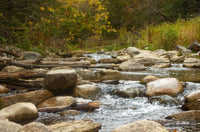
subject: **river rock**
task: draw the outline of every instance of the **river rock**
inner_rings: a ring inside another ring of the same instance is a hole
[[[96,86],[98,85],[93,84],[83,84],[85,85],[80,85],[75,88],[74,91],[74,95],[75,97],[79,97],[87,99],[95,99],[97,98],[100,91],[100,88]]]
[[[32,121],[38,117],[38,112],[36,106],[34,104],[26,102],[27,103],[22,102],[24,103],[17,103],[7,107],[0,110],[0,118],[4,118],[14,122],[21,123]]]
[[[76,103],[75,97],[74,99],[72,96],[58,96],[56,97],[55,97],[48,99],[37,106],[39,108],[46,107],[61,106],[69,106],[75,103]]]
[[[192,51],[196,52],[200,51],[200,43],[199,43],[195,40],[189,47],[188,45],[188,49],[192,50]]]
[[[121,75],[121,73],[117,70],[105,69],[103,69],[96,72],[96,77],[101,80],[110,80],[119,79]]]
[[[118,63],[119,63],[130,60],[131,59],[130,55],[126,54],[122,56],[117,56],[116,58]]]
[[[52,93],[47,90],[37,90],[35,91],[24,93],[17,94],[3,97],[0,98],[0,108],[3,108],[16,103],[21,102],[30,102],[36,105],[36,106],[42,102],[54,96]]]
[[[137,84],[133,86],[128,85],[126,86],[121,86],[120,88],[113,90],[113,94],[118,95],[120,97],[128,98],[141,97],[145,95],[145,86],[144,86],[140,84]]]
[[[111,131],[112,132],[170,132],[163,127],[163,126],[158,123],[154,121],[146,120],[140,120],[142,121],[137,121],[127,124],[121,126]]]
[[[84,60],[91,62],[89,63],[94,64],[96,64],[97,63],[95,59],[88,57]]]
[[[25,125],[16,132],[53,132],[53,130],[52,130],[48,128],[46,128],[48,127],[43,124],[38,122],[33,122],[31,123],[30,123],[26,125]]]
[[[40,53],[32,51],[27,51],[22,53],[23,57],[22,59],[25,60],[38,60],[42,59],[42,55]]]
[[[133,56],[138,54],[142,51],[141,50],[135,47],[128,47],[127,49],[127,53],[131,56]]]
[[[179,100],[173,97],[167,95],[164,95],[160,96],[156,96],[148,98],[150,103],[160,102],[158,103],[166,106],[171,106],[180,105],[181,103]]]
[[[0,119],[0,132],[18,132],[18,131],[22,126],[19,124],[9,121],[7,120],[9,119]]]
[[[14,66],[8,66],[4,67],[1,71],[2,72],[16,72],[24,70],[25,69],[20,67]]]
[[[187,52],[188,49],[185,47],[180,45],[176,45],[174,49],[181,53],[186,52]]]
[[[132,71],[145,70],[145,68],[143,64],[136,63],[132,61],[126,61],[122,63],[119,65],[119,70],[126,71]]]
[[[89,120],[74,120],[76,121],[72,121],[66,122],[58,123],[51,125],[50,125],[47,127],[51,129],[55,132],[98,132],[101,128],[101,124],[94,123],[93,121]]]
[[[186,121],[199,122],[200,120],[200,110],[189,110],[191,111],[186,111],[178,113],[176,113],[166,117],[166,119],[172,119],[178,121]]]
[[[80,69],[82,70],[77,70],[77,74],[84,79],[88,79],[89,80],[96,77],[95,72],[94,72],[90,69]]]
[[[186,67],[196,68],[200,68],[200,59],[194,58],[186,58],[184,61],[183,66]]]
[[[160,79],[159,77],[148,75],[149,76],[144,76],[146,77],[142,78],[141,83],[144,84],[154,81]]]
[[[97,62],[100,63],[116,63],[117,61],[117,60],[110,58],[105,58],[101,59]]]
[[[175,78],[162,78],[164,79],[160,79],[147,83],[146,88],[147,86],[146,95],[149,96],[156,96],[165,95],[176,96],[183,91],[183,87],[181,83]]]
[[[54,93],[52,94],[59,95],[71,95],[73,91],[74,87],[75,88],[77,81],[77,74],[75,70],[69,70],[62,69],[58,70],[52,70],[47,73],[44,78],[44,87],[48,90],[52,92]]]
[[[9,91],[9,89],[5,87],[7,86],[3,85],[0,85],[0,93],[8,93]]]
[[[200,89],[194,91],[193,92],[186,95],[185,98],[185,102],[182,108],[185,110],[200,110]]]
[[[154,53],[153,55],[151,52],[145,51],[146,52],[141,52],[141,53],[135,56],[134,56],[133,60],[135,63],[139,63],[144,65],[147,66],[152,66],[156,64],[157,64],[158,67],[158,64],[162,64],[164,63],[169,65],[170,61],[169,59],[164,56],[165,57],[161,56],[158,56]]]

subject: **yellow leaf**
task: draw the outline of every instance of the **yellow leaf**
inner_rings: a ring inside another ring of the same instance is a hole
[[[44,11],[42,10],[46,9],[44,7],[40,7],[40,10]]]

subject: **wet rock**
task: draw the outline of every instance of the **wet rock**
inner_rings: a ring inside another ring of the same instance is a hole
[[[128,55],[124,55],[122,56],[117,56],[116,59],[118,60],[118,64],[119,63],[130,60],[132,58]]]
[[[120,97],[128,98],[141,97],[145,95],[145,87],[142,85],[136,85],[132,86],[123,86],[117,89],[113,90],[113,94],[118,95]]]
[[[133,71],[144,70],[145,68],[143,64],[136,63],[132,61],[126,61],[122,63],[119,65],[119,70],[126,71]]]
[[[19,124],[9,121],[6,119],[0,119],[0,132],[17,132],[22,126]]]
[[[185,110],[200,110],[200,89],[198,90],[196,90],[191,93],[190,93],[185,96],[185,102],[182,108]]]
[[[96,60],[88,57],[88,58],[85,59],[85,60],[90,62],[92,64],[96,64],[97,63]]]
[[[37,90],[35,91],[24,93],[13,95],[2,97],[0,99],[0,108],[3,108],[16,103],[21,102],[30,102],[36,105],[36,106],[42,102],[48,99],[49,98],[53,97],[53,94],[47,90]]]
[[[200,51],[200,44],[195,40],[189,47],[188,45],[188,49],[192,50],[192,51],[196,52]]]
[[[177,113],[171,115],[166,117],[166,119],[172,119],[178,121],[186,121],[199,122],[200,120],[200,110],[192,110],[188,111]]]
[[[127,53],[131,56],[133,56],[138,54],[142,51],[141,50],[135,47],[128,47],[127,49]]]
[[[59,70],[52,70],[47,73],[44,78],[44,87],[48,90],[52,92],[53,94],[58,95],[71,95],[73,91],[74,87],[75,88],[77,81],[77,74],[75,70],[69,70],[61,69]]]
[[[94,72],[92,70],[88,69],[81,69],[83,70],[79,70],[78,69],[77,74],[80,76],[84,79],[89,79],[97,77],[96,76]]]
[[[9,119],[7,120],[15,122],[19,123],[22,123],[32,121],[38,117],[38,112],[36,106],[34,104],[30,103],[26,102],[28,103],[17,103],[7,107],[0,110],[0,117],[2,118]]]
[[[174,49],[180,52],[180,53],[187,52],[188,49],[185,47],[180,45],[176,45]]]
[[[77,102],[76,101],[72,96],[58,96],[56,97],[55,97],[48,99],[37,106],[39,108],[46,107],[61,106],[69,106]]]
[[[172,61],[170,62],[177,63],[183,63],[185,59],[185,57],[183,56],[173,56],[170,60]]]
[[[168,130],[163,127],[163,126],[158,123],[154,121],[146,120],[140,120],[142,121],[137,121],[127,124],[121,126],[111,131],[112,132],[169,132]]]
[[[188,58],[199,58],[200,56],[200,50],[199,52],[190,54],[189,56],[188,54]]]
[[[142,77],[141,83],[144,84],[154,81],[160,79],[159,77],[153,76],[147,75],[149,76],[145,76],[143,79]]]
[[[100,63],[114,63],[118,62],[114,59],[110,58],[104,58],[106,59],[101,59],[97,62]]]
[[[167,95],[162,95],[164,96],[157,96],[148,98],[151,104],[152,103],[159,102],[159,104],[163,105],[170,106],[180,105],[181,103],[179,100]]]
[[[61,116],[65,116],[65,115],[69,116],[73,116],[81,114],[78,112],[80,111],[74,110],[67,110],[62,112],[61,111]]]
[[[161,57],[168,58],[167,53],[168,52],[163,49],[159,49],[157,50],[151,52],[151,53],[156,56]]]
[[[183,87],[179,81],[175,78],[162,78],[164,79],[160,79],[147,83],[147,84],[146,88],[147,86],[146,95],[149,96],[156,96],[165,95],[176,96],[183,91]]]
[[[30,123],[26,125],[25,125],[16,132],[53,132],[51,129],[47,128],[48,127],[43,124],[38,122],[33,122],[31,123]]]
[[[133,60],[134,62],[142,64],[146,66],[152,66],[156,64],[158,65],[159,64],[168,63],[169,65],[170,61],[170,60],[164,56],[165,57],[161,56],[157,56],[156,54],[152,54],[151,52],[145,51],[146,52],[141,52],[141,53],[135,56],[134,56]]]
[[[5,72],[16,72],[24,70],[25,69],[20,67],[14,66],[7,66],[5,67],[0,71]]]
[[[96,72],[96,77],[101,80],[110,80],[119,79],[121,75],[121,73],[119,71],[115,70],[105,69],[103,69]]]
[[[93,121],[89,120],[74,120],[76,121],[71,121],[67,122],[57,123],[49,126],[47,127],[51,129],[55,132],[98,132],[101,128],[101,124],[94,123]]]
[[[7,86],[3,85],[0,85],[0,93],[8,93],[9,91],[9,89],[5,87]]]
[[[75,88],[74,91],[74,95],[75,97],[79,97],[87,99],[95,99],[97,98],[100,91],[100,88],[93,84],[83,84],[85,85],[80,85]]]
[[[23,57],[22,59],[25,60],[38,60],[42,59],[42,55],[40,53],[32,51],[27,51],[22,53]]]
[[[186,58],[184,61],[183,66],[186,67],[196,68],[200,68],[200,59],[192,58]]]

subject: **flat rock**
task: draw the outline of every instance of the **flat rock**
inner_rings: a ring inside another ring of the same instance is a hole
[[[194,58],[186,58],[183,63],[183,66],[186,67],[196,68],[200,68],[200,59]]]
[[[146,120],[140,120],[142,121],[137,121],[127,124],[121,126],[111,131],[112,132],[169,132],[168,130],[163,127],[163,126],[158,123],[154,121]]]
[[[143,64],[139,64],[132,61],[126,61],[122,63],[119,65],[119,70],[126,71],[132,71],[145,70],[145,68]]]
[[[95,123],[93,121],[89,120],[74,120],[76,121],[72,121],[66,122],[58,123],[51,125],[50,125],[47,127],[51,129],[55,132],[98,132],[101,128],[101,124]]]
[[[33,122],[25,125],[16,132],[53,132],[53,130],[52,130],[48,128],[46,128],[48,127],[43,124],[38,122]]]
[[[178,113],[176,113],[166,117],[166,119],[172,119],[178,121],[186,121],[199,122],[200,120],[200,110],[189,110],[191,111],[186,111]]]
[[[76,103],[76,99],[71,96],[59,96],[51,98],[50,98],[43,102],[36,107],[41,108],[46,107],[61,106],[69,106],[75,103]]]
[[[22,59],[25,60],[38,60],[42,59],[42,55],[40,53],[32,51],[27,51],[22,53],[23,57]]]
[[[40,104],[42,102],[54,96],[52,93],[47,90],[37,90],[35,91],[24,93],[17,94],[3,97],[0,98],[0,108],[3,108],[16,103],[21,102],[30,102],[36,105],[36,106]]]

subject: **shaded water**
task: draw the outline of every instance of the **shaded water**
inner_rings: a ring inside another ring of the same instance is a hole
[[[171,68],[148,68],[144,71],[128,72],[121,72],[122,75],[118,84],[111,84],[99,83],[97,84],[101,89],[102,92],[96,101],[100,102],[102,104],[100,108],[92,112],[82,112],[76,116],[67,116],[69,115],[62,116],[58,113],[39,113],[40,115],[37,121],[42,122],[46,124],[51,124],[59,122],[74,120],[85,119],[92,119],[96,123],[102,124],[102,128],[99,132],[109,132],[113,129],[117,127],[134,121],[146,119],[153,120],[157,121],[163,125],[169,130],[177,129],[182,132],[194,132],[200,131],[200,127],[197,123],[192,124],[189,122],[178,122],[166,120],[165,117],[174,113],[181,112],[181,107],[183,103],[185,95],[197,89],[200,89],[200,69],[192,69],[183,67],[182,64],[172,64]],[[146,87],[138,82],[146,75],[153,75],[161,77],[174,77],[186,83],[184,92],[174,99],[180,103],[170,103],[172,102],[163,103],[159,101],[151,101],[146,97],[126,98],[122,98],[112,94],[112,92],[114,89],[132,86],[141,87]],[[106,55],[92,54],[88,56],[94,57],[97,61],[102,58],[109,58],[112,56]]]

